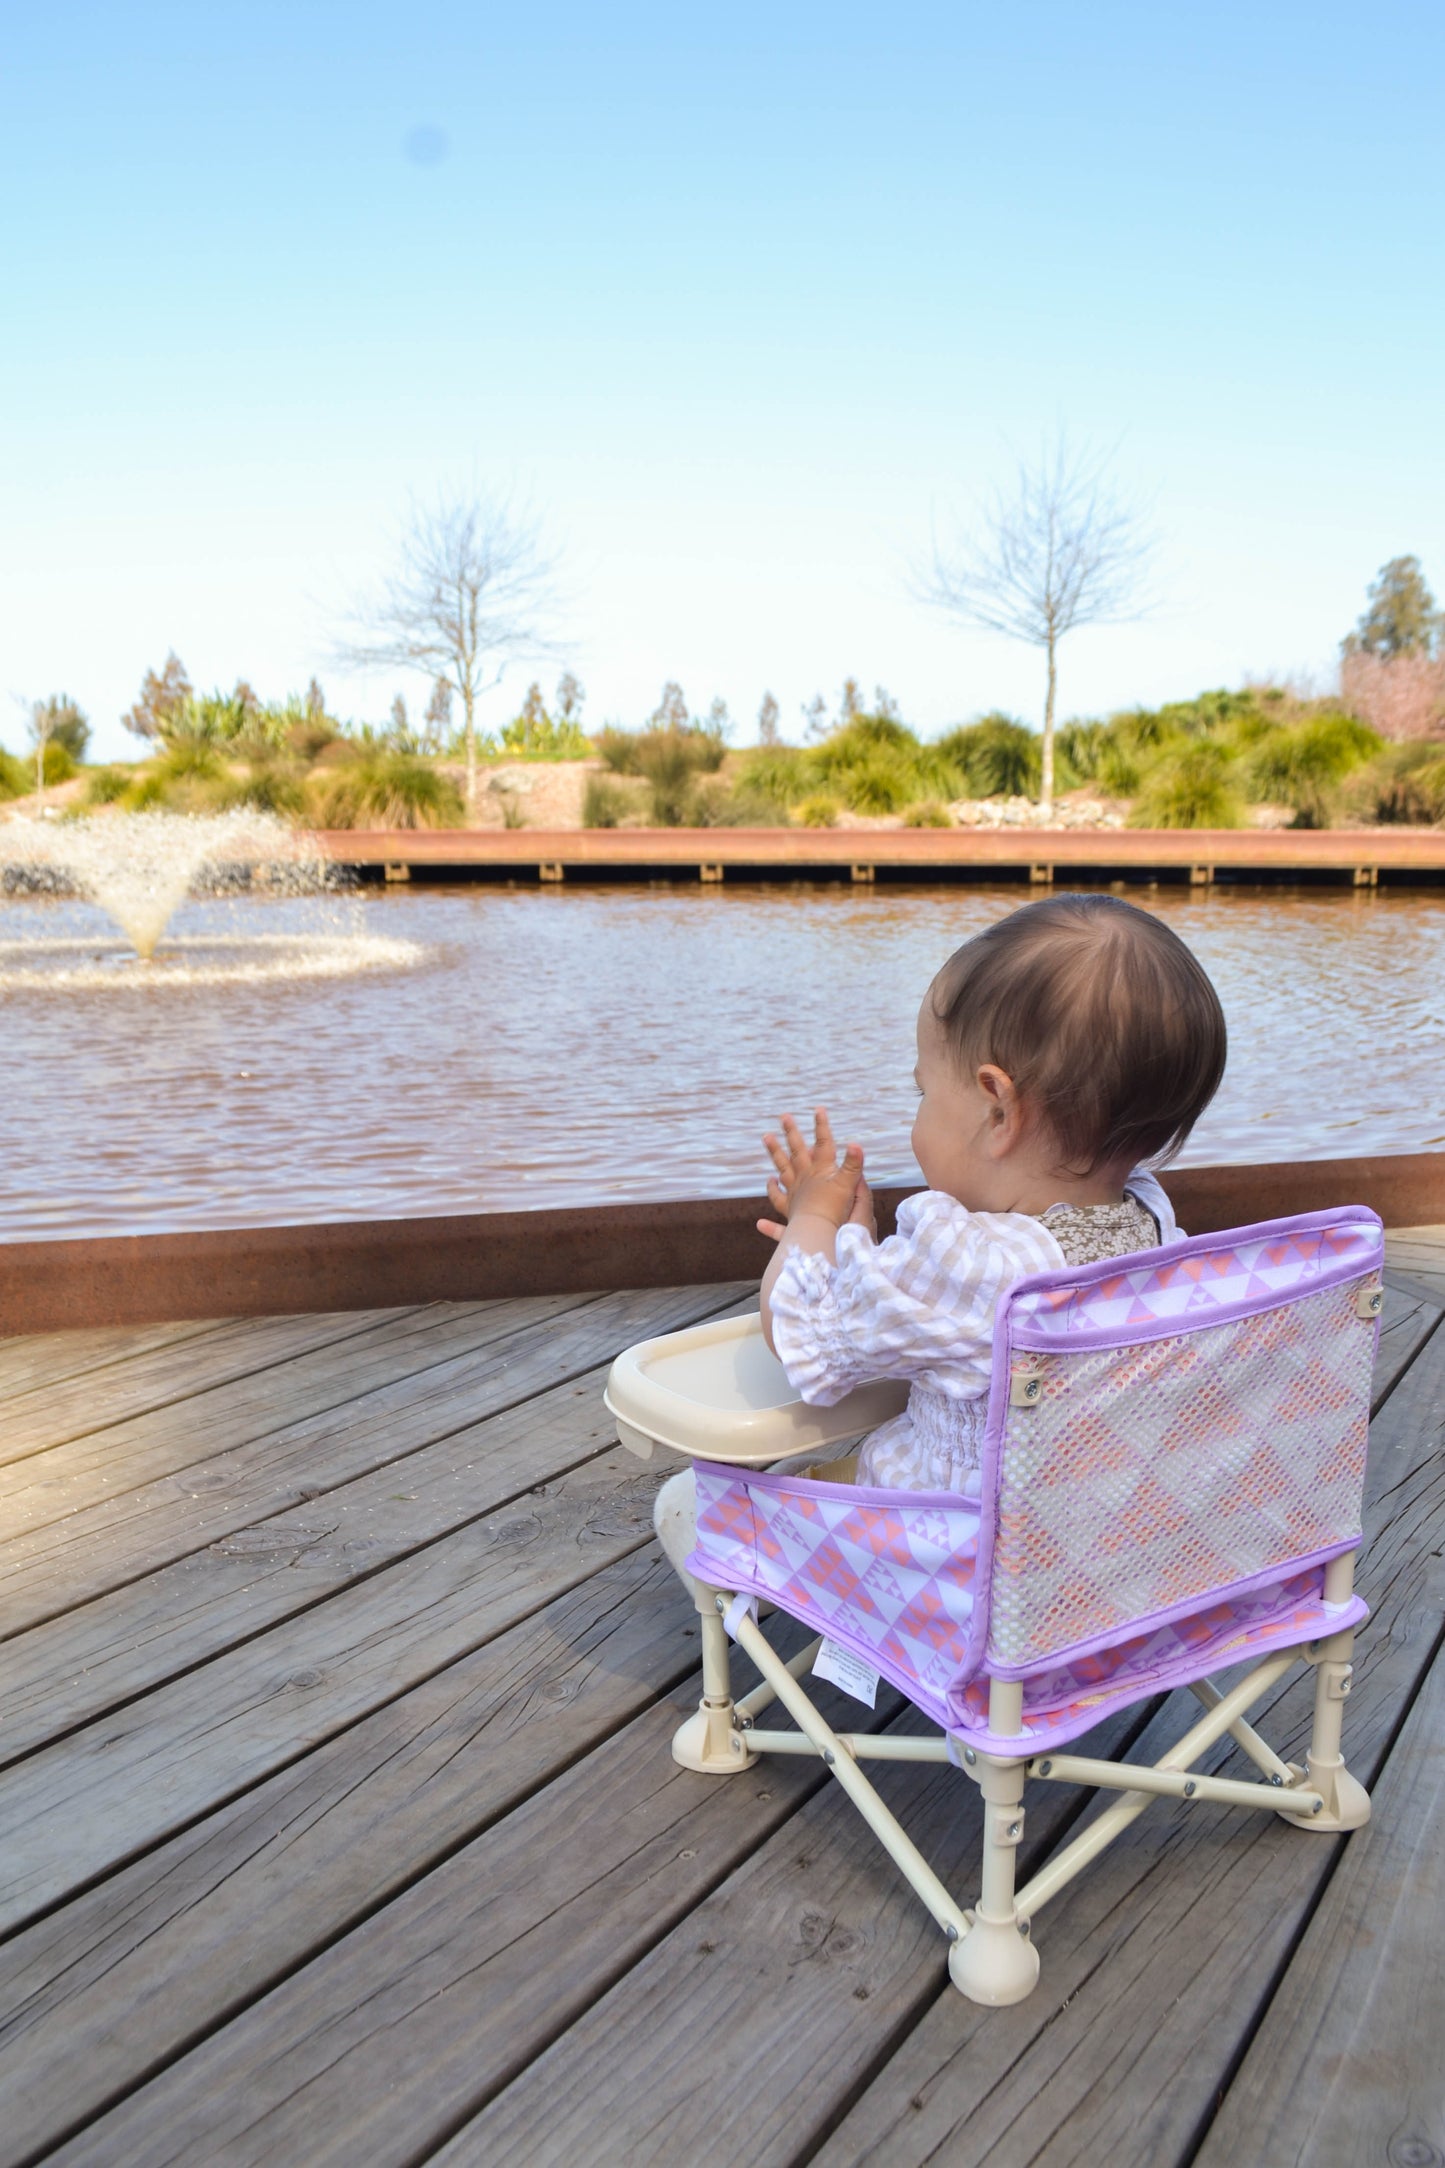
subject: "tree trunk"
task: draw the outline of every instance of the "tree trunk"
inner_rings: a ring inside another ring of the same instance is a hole
[[[466,785],[466,809],[468,826],[476,826],[477,768],[474,717],[474,695],[469,684],[462,687],[465,716]]]
[[[1056,641],[1052,632],[1047,641],[1047,687],[1042,746],[1040,806],[1041,814],[1046,821],[1052,819],[1054,802],[1054,731],[1056,692]]]

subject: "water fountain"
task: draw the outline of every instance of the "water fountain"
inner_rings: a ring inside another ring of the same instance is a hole
[[[346,895],[313,839],[270,814],[245,808],[212,815],[104,812],[81,820],[15,816],[0,822],[0,882],[11,896],[83,899],[103,911],[124,940],[54,921],[54,912],[21,911],[25,924],[0,932],[0,989],[84,990],[119,987],[220,984],[241,980],[325,977],[413,965],[425,952],[414,942],[367,934],[361,925],[359,901]],[[171,922],[187,899],[228,897],[239,903],[242,893],[275,906],[299,906],[257,927],[253,912],[231,911],[193,931],[170,933]]]

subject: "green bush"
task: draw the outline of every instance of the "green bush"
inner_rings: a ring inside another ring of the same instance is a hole
[[[741,756],[737,766],[736,790],[767,809],[770,818],[786,819],[789,808],[808,794],[811,773],[808,754],[800,748],[779,744],[755,748]]]
[[[582,823],[585,828],[612,829],[618,828],[632,809],[632,796],[618,783],[605,776],[588,776],[584,790],[582,810]]]
[[[999,712],[948,733],[938,743],[938,751],[958,770],[963,788],[952,794],[981,798],[1004,795],[1037,797],[1041,785],[1042,739],[1021,723]],[[1060,734],[1056,734],[1056,757],[1060,749]]]
[[[946,806],[935,800],[925,800],[906,809],[903,818],[905,827],[916,828],[949,828],[954,825]]]
[[[1253,798],[1293,807],[1296,827],[1324,827],[1339,805],[1339,787],[1348,775],[1380,753],[1384,742],[1368,725],[1341,713],[1324,713],[1299,722],[1272,725],[1255,737],[1243,756],[1246,787]]]
[[[328,828],[356,828],[371,825],[383,828],[408,829],[460,825],[464,812],[461,793],[451,777],[419,756],[395,750],[361,749],[352,758],[337,764],[319,784],[314,800],[318,822]]]
[[[1205,739],[1171,751],[1148,771],[1130,819],[1133,826],[1182,829],[1235,827],[1242,824],[1243,810],[1235,785],[1231,760],[1226,749]]]
[[[667,725],[633,733],[607,728],[598,739],[598,751],[614,774],[639,777],[649,783],[653,823],[662,826],[688,825],[692,817],[695,780],[702,774],[717,773],[727,753],[721,734],[706,727]]]
[[[0,801],[6,800],[25,795],[34,788],[33,767],[27,772],[26,765],[7,752],[4,748],[0,748]]]
[[[807,798],[795,810],[795,818],[798,825],[809,828],[831,828],[836,826],[841,809],[838,799],[827,794],[820,793]]]
[[[1342,809],[1347,820],[1367,823],[1429,825],[1445,822],[1445,746],[1438,740],[1423,740],[1385,747],[1370,764],[1350,777],[1342,793]]]
[[[303,776],[294,765],[277,759],[252,761],[243,776],[228,775],[215,790],[217,808],[252,807],[286,817],[300,817],[307,809],[307,792]]]
[[[114,765],[105,765],[90,770],[87,775],[83,802],[88,806],[100,806],[114,803],[123,798],[132,780],[130,770]]]
[[[556,761],[587,758],[592,750],[592,744],[575,721],[558,719],[544,713],[536,717],[523,713],[503,726],[500,735],[501,747],[509,756],[525,760]]]

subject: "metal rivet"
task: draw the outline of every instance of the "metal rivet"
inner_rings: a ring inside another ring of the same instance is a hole
[[[1272,1773],[1269,1777],[1269,1782],[1271,1786],[1278,1788],[1282,1788],[1284,1780],[1278,1773]]]
[[[835,1757],[830,1749],[823,1749],[822,1757],[826,1765],[833,1766],[835,1761]]]
[[[1195,1795],[1197,1787],[1194,1779],[1185,1783],[1182,1794],[1186,1797],[1191,1797]]]
[[[954,1923],[948,1923],[945,1927],[945,1933],[947,1940],[951,1943],[956,1943],[960,1938],[959,1928]]]
[[[1020,1834],[1021,1826],[1021,1822],[1015,1821],[1007,1825],[1007,1832],[1008,1836],[1015,1838]]]
[[[971,1767],[975,1765],[976,1761],[976,1752],[971,1748],[966,1747],[964,1750],[964,1760],[966,1764]]]
[[[1044,1760],[1039,1765],[1038,1773],[1041,1776],[1047,1777],[1050,1773],[1052,1768],[1052,1764],[1051,1760]]]
[[[1316,1815],[1323,1811],[1324,1803],[1322,1799],[1317,1801],[1310,1811]]]

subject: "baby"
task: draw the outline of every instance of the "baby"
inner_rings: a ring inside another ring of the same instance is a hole
[[[1226,1025],[1214,987],[1189,949],[1158,919],[1110,894],[1067,894],[1025,906],[966,943],[944,965],[924,997],[917,1024],[919,1106],[911,1142],[928,1187],[899,1206],[896,1234],[878,1241],[860,1145],[848,1143],[840,1161],[825,1108],[818,1108],[811,1146],[790,1116],[764,1140],[776,1170],[767,1187],[777,1219],[758,1223],[778,1244],[761,1286],[763,1332],[804,1400],[829,1406],[870,1378],[909,1380],[907,1410],[866,1439],[857,1462],[857,1483],[977,1494],[996,1310],[1003,1294],[1023,1276],[1149,1249],[1180,1234],[1163,1188],[1141,1165],[1177,1151],[1218,1088],[1226,1064]]]

